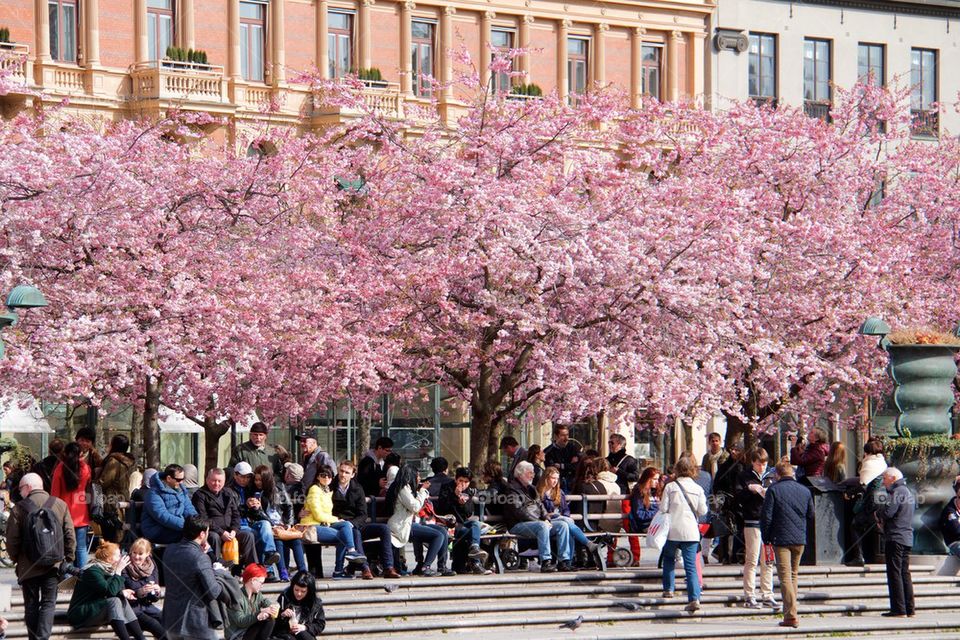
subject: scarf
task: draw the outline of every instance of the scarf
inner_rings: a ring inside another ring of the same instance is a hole
[[[859,475],[860,483],[865,487],[887,469],[887,465],[882,454],[874,454],[872,455],[867,455],[862,459]]]
[[[110,563],[98,560],[95,556],[91,558],[83,568],[84,571],[93,568],[100,568],[104,574],[108,576],[113,575],[114,571],[114,566]]]
[[[132,562],[128,565],[126,571],[131,578],[135,580],[142,580],[148,578],[153,574],[155,567],[152,557],[147,557],[144,562],[142,567],[138,566]]]

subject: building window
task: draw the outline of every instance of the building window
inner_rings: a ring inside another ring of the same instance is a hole
[[[641,55],[642,55],[641,74],[641,94],[655,98],[659,101],[661,94],[661,72],[662,48],[658,46],[647,45],[643,45]]]
[[[862,84],[876,86],[885,86],[885,46],[881,44],[858,43],[858,81]]]
[[[937,72],[937,51],[926,49],[911,49],[911,111],[912,119],[911,130],[914,135],[928,137],[937,137],[939,132],[939,122],[938,111],[930,107],[938,101]]]
[[[750,33],[749,38],[748,69],[748,87],[749,95],[756,103],[775,105],[777,96],[776,75],[776,36],[771,34]]]
[[[330,11],[328,15],[328,62],[330,78],[339,78],[353,72],[353,15],[348,13]]]
[[[174,0],[148,0],[147,7],[148,55],[150,60],[162,60],[166,55],[167,48],[174,45]]]
[[[829,113],[832,99],[831,76],[831,42],[827,40],[804,39],[804,64],[803,71],[804,93],[804,109],[807,115],[829,121]]]
[[[241,76],[248,81],[263,82],[265,77],[265,42],[266,20],[266,6],[261,3],[240,1],[240,40]]]
[[[430,22],[414,20],[411,28],[412,42],[412,86],[414,94],[419,97],[428,97],[432,94],[429,78],[434,77],[435,25]]]
[[[582,38],[568,38],[568,91],[571,101],[575,101],[576,96],[585,94],[587,88],[589,63],[589,40]]]
[[[76,0],[48,0],[49,22],[50,52],[53,60],[63,62],[77,62],[77,43],[78,9]]]
[[[504,54],[510,49],[514,49],[515,35],[512,30],[500,29],[492,29],[491,32],[491,59],[499,54]],[[501,72],[493,75],[490,79],[491,85],[491,89],[493,93],[509,93],[512,86],[512,79],[508,72]]]

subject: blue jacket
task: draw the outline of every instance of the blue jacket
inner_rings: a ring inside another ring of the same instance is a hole
[[[159,543],[169,543],[179,541],[184,525],[184,519],[189,516],[197,515],[187,490],[181,486],[177,489],[173,489],[166,485],[158,473],[151,478],[149,488],[144,497],[144,506],[142,515],[141,528],[143,535],[149,540]]]
[[[901,478],[891,485],[887,490],[885,503],[882,508],[884,538],[887,543],[895,542],[908,547],[913,547],[913,520],[915,508],[915,499],[910,489],[906,486],[905,481]]]
[[[807,541],[807,527],[813,525],[814,511],[813,497],[808,488],[798,483],[794,477],[785,477],[768,488],[763,504],[760,520],[761,535],[764,543],[779,546],[805,545]]]
[[[652,520],[659,510],[659,498],[655,496],[651,496],[649,509],[645,507],[642,497],[635,493],[631,495],[630,503],[631,507],[629,517],[632,533],[642,533],[646,532]]]
[[[555,510],[559,515],[569,517],[571,513],[570,508],[566,499],[566,493],[561,489],[559,505],[555,505],[548,495],[545,494],[542,498],[543,504],[548,513],[554,513]]]

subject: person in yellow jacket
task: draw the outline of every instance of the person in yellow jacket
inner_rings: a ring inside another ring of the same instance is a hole
[[[351,522],[339,518],[333,515],[333,493],[331,487],[334,471],[327,467],[322,467],[318,472],[314,483],[308,490],[300,524],[315,525],[319,543],[336,543],[336,560],[333,578],[347,577],[344,571],[344,561],[361,566],[366,565],[366,557],[357,549],[362,549],[362,541],[359,531],[354,528]]]

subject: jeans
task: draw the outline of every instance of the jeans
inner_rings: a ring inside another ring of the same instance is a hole
[[[565,516],[561,516],[551,521],[552,522],[562,521],[567,523],[571,540],[571,546],[575,543],[587,547],[590,542],[583,531],[572,518]],[[572,558],[572,548],[570,557]]]
[[[329,525],[338,533],[342,545],[337,546],[336,553],[335,572],[342,572],[345,559],[345,555],[347,551],[356,548],[354,528],[351,522],[342,520]]]
[[[556,522],[557,526],[545,521],[529,521],[517,523],[510,529],[510,533],[520,538],[533,539],[537,540],[539,560],[546,563],[552,559],[552,553],[550,543],[551,537],[556,537],[558,553],[564,560],[569,560],[569,557],[564,557],[569,553],[570,539],[570,531],[566,523]]]
[[[780,583],[781,594],[783,603],[783,615],[784,621],[797,621],[797,592],[798,584],[797,579],[800,561],[805,545],[792,545],[790,546],[775,546],[776,566]]]
[[[281,559],[279,563],[281,570],[288,570],[290,565],[288,561],[288,550],[293,552],[294,560],[299,571],[308,571],[302,540],[295,539],[286,541],[274,540]]]
[[[25,622],[27,627],[29,640],[47,640],[51,635],[56,607],[56,603],[58,583],[58,572],[55,568],[46,574],[20,582],[24,598]]]
[[[479,521],[468,521],[457,526],[455,530],[455,544],[462,541],[472,546],[480,544],[481,538],[481,526]]]
[[[953,556],[960,557],[960,540],[949,545],[948,549],[948,553]]]
[[[247,526],[241,526],[240,531],[250,531],[254,537],[258,557],[262,563],[267,554],[278,551],[277,550],[272,531],[272,526],[270,522],[266,520],[250,522]]]
[[[885,547],[888,589],[890,602],[890,609],[892,613],[910,615],[914,614],[914,597],[912,581],[909,566],[911,547],[887,540]]]
[[[551,532],[551,536],[555,538],[557,543],[557,552],[560,561],[571,562],[573,558],[575,545],[574,538],[576,534],[574,530],[582,536],[585,542],[586,538],[581,529],[574,523],[563,518],[550,520]],[[583,542],[580,544],[587,544]]]
[[[773,600],[773,565],[766,562],[759,527],[745,526],[744,530],[745,546],[745,554],[743,576],[743,585],[744,593],[747,598],[755,598],[755,589],[756,583],[755,570],[759,561],[761,569],[761,580],[760,590],[762,598]]]
[[[663,563],[662,584],[664,591],[674,591],[675,575],[676,551],[679,547],[681,552],[685,574],[685,579],[688,602],[699,601],[701,593],[701,588],[697,570],[696,557],[699,551],[699,541],[674,541],[668,539],[664,546],[662,554]]]
[[[342,528],[336,529],[331,526],[320,525],[316,525],[318,543],[331,544],[336,544],[336,562],[335,571],[342,571],[344,559],[344,555],[348,547],[353,547],[352,530],[349,538],[345,538],[346,529]]]
[[[386,524],[374,523],[368,523],[362,527],[361,532],[362,539],[369,539],[378,538],[379,542],[380,562],[384,569],[395,567],[394,560],[393,550],[389,528]]]
[[[449,555],[449,544],[444,544],[440,549],[438,556],[438,568],[444,568],[448,567]],[[418,564],[423,564],[423,543],[418,542],[413,544],[415,559]],[[449,539],[448,531],[446,527],[436,524],[429,524],[425,525],[419,525],[433,528],[439,531]]]
[[[425,568],[430,567],[440,554],[443,549],[449,545],[449,537],[445,529],[438,527],[427,525],[422,525],[414,523],[411,527],[409,540],[415,544],[419,543],[427,545],[427,552],[422,564]]]
[[[88,528],[85,526],[75,528],[76,543],[75,566],[83,569],[87,562],[88,554],[87,548],[88,546]]]

